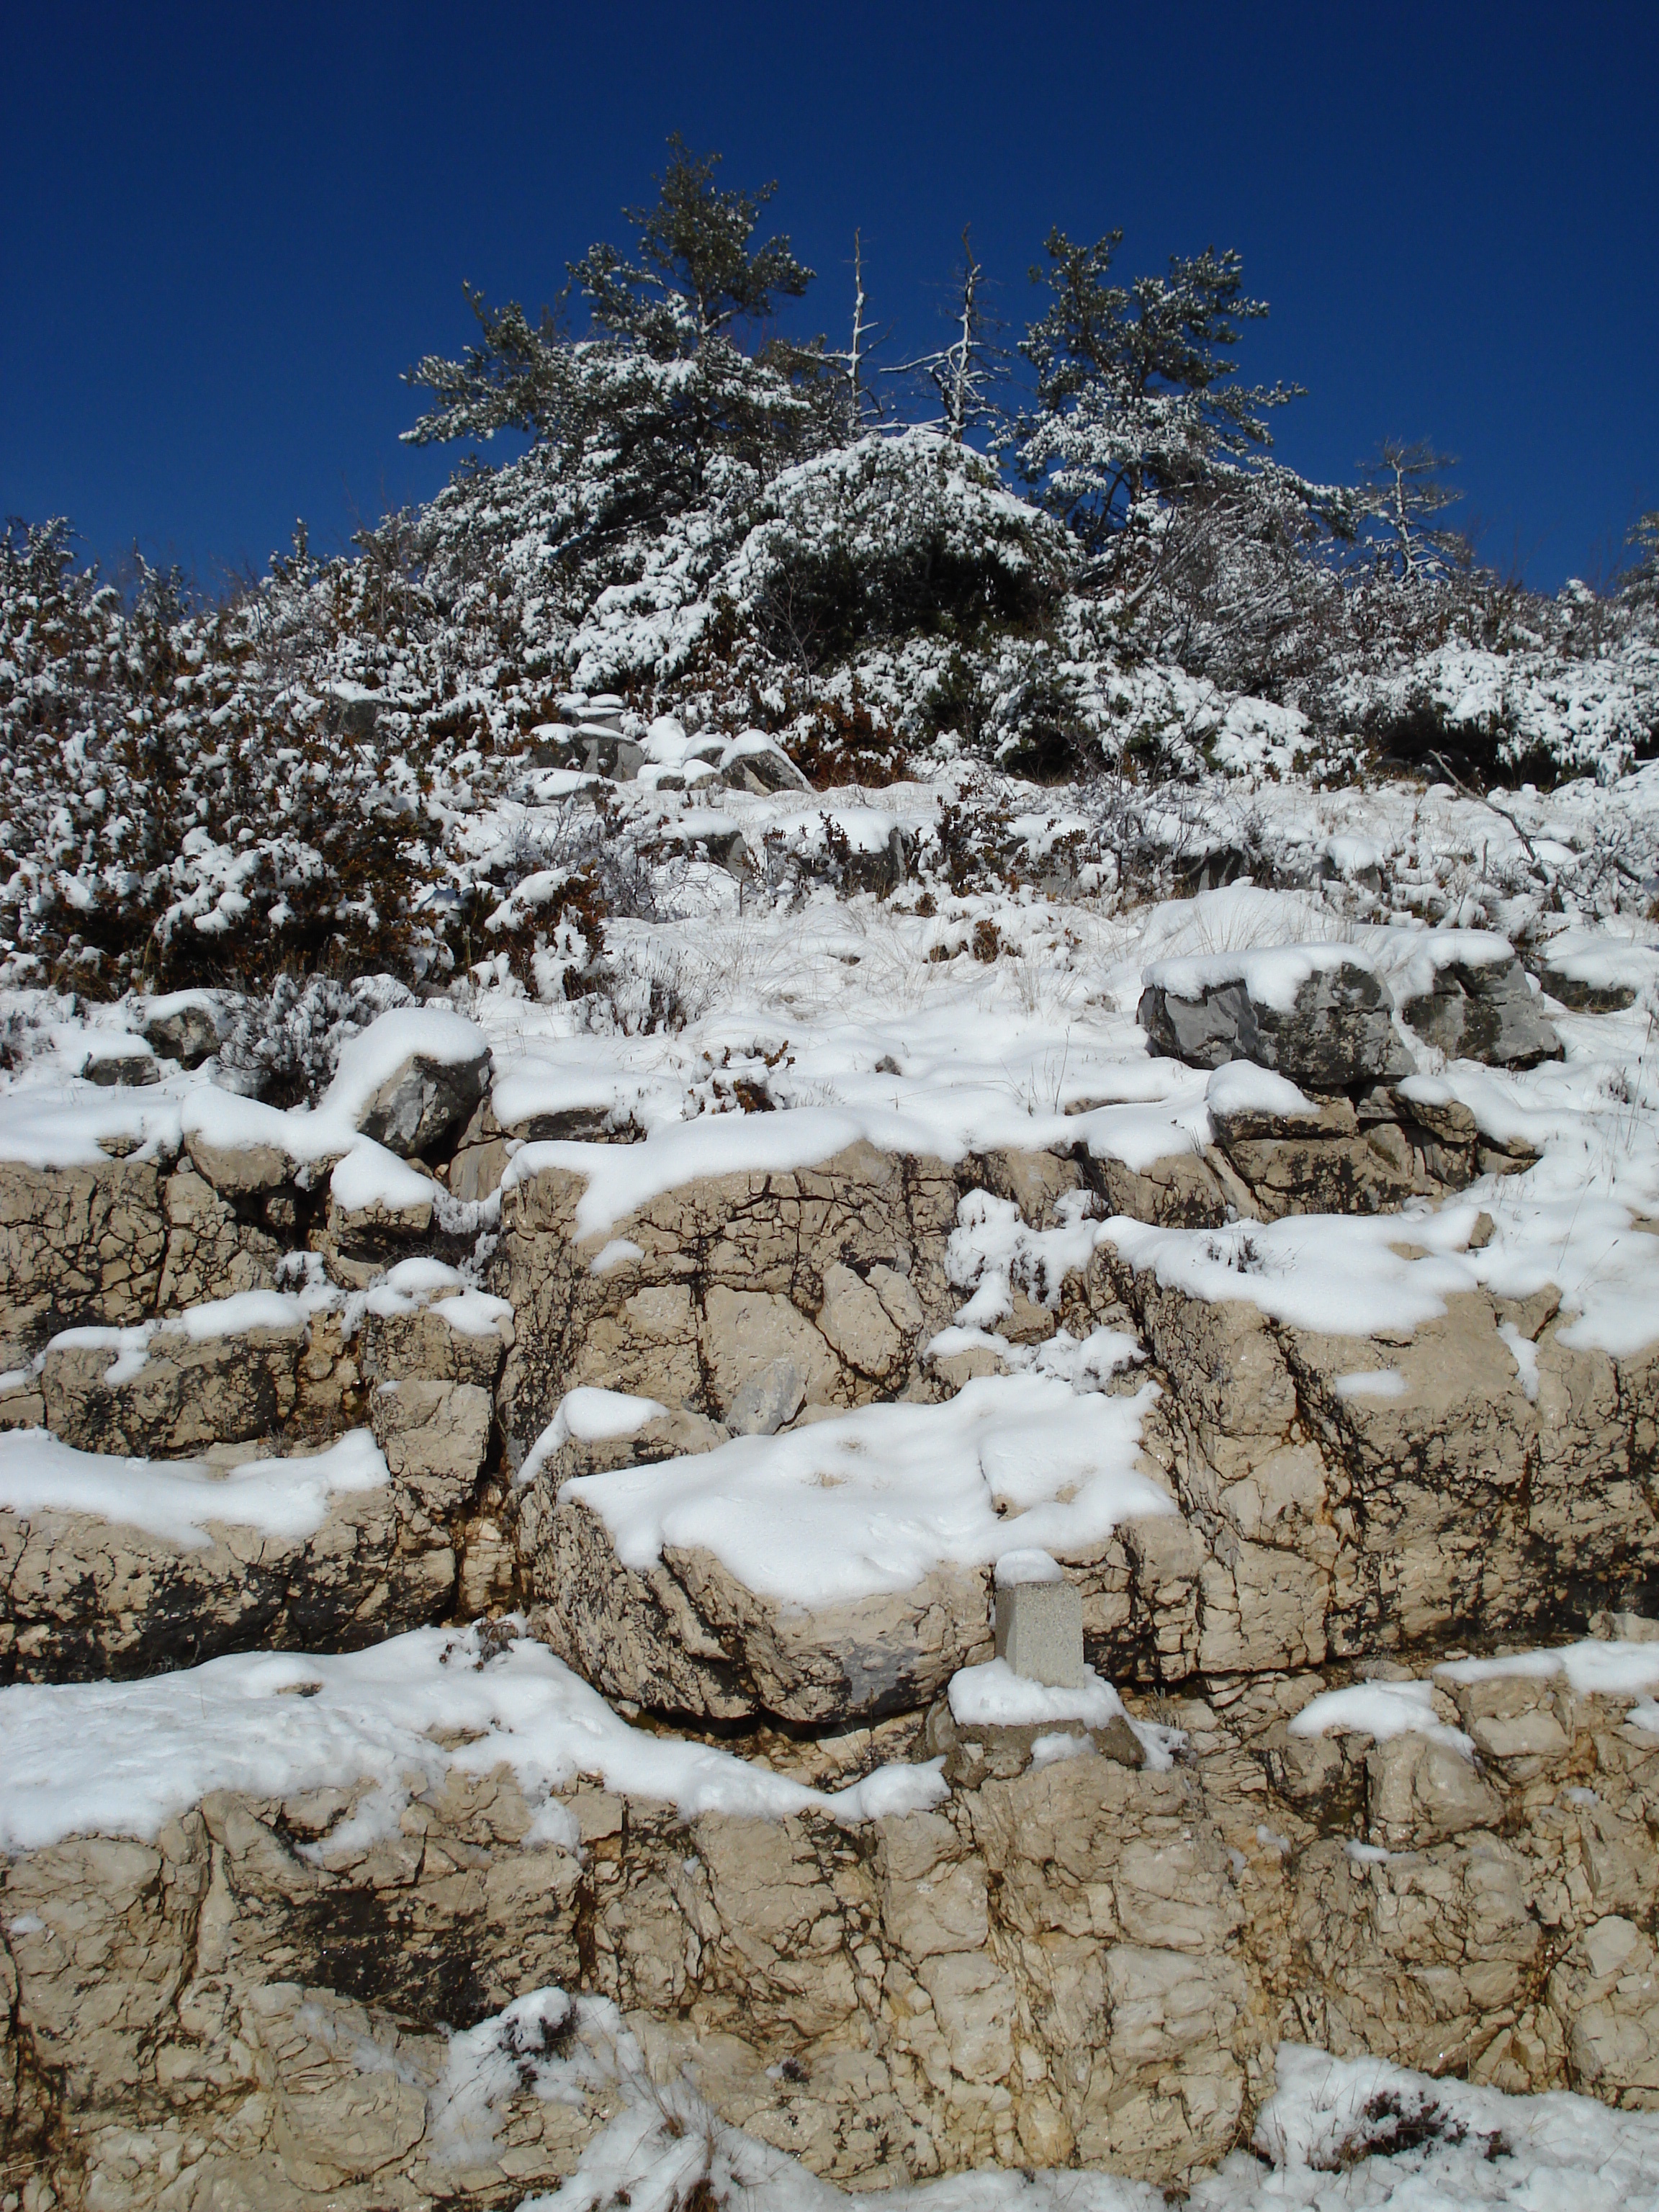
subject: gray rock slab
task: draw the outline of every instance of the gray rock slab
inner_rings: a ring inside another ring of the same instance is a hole
[[[1181,996],[1162,984],[1146,986],[1137,1012],[1154,1051],[1209,1070],[1237,1060],[1251,1060],[1319,1091],[1346,1091],[1413,1073],[1409,1054],[1394,1030],[1392,998],[1381,978],[1370,967],[1346,961],[1307,977],[1287,1011],[1254,998],[1242,976],[1206,988],[1194,997]]]

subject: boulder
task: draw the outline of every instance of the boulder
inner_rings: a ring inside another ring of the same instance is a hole
[[[137,1036],[109,1036],[96,1033],[80,1071],[82,1079],[101,1087],[143,1087],[157,1082],[161,1070],[149,1044]]]
[[[423,1155],[465,1127],[488,1090],[491,1064],[489,1048],[476,1025],[449,1011],[427,1006],[399,1009],[382,1015],[342,1051],[337,1074],[320,1110],[349,1114],[353,1127],[404,1158]]]
[[[775,742],[757,732],[745,732],[724,749],[720,758],[720,771],[726,783],[733,789],[760,793],[810,790],[808,779]]]
[[[772,1419],[774,1388],[793,1368],[805,1408],[854,1406],[921,1388],[920,1348],[951,1319],[963,1295],[945,1279],[945,1256],[963,1183],[979,1179],[979,1166],[884,1154],[862,1142],[813,1167],[738,1172],[689,1180],[588,1237],[578,1236],[574,1218],[586,1179],[561,1164],[509,1179],[505,1194],[500,1284],[519,1314],[518,1336],[501,1383],[501,1419],[516,1459],[528,1452],[570,1389],[589,1385],[642,1396],[720,1421]]]
[[[167,1224],[167,1249],[157,1298],[163,1310],[177,1310],[247,1291],[275,1288],[276,1269],[287,1244],[291,1243],[297,1211],[291,1196],[279,1190],[256,1200],[268,1222],[280,1221],[285,1234],[283,1240],[239,1218],[235,1206],[189,1165],[181,1164],[168,1179],[162,1191]]]
[[[727,1410],[726,1425],[733,1434],[771,1436],[796,1417],[804,1401],[806,1384],[799,1367],[790,1359],[781,1358],[774,1359],[738,1387]]]
[[[224,1002],[215,994],[202,991],[185,991],[145,1001],[140,1009],[143,1034],[156,1053],[179,1060],[186,1068],[194,1068],[217,1050],[228,1024]]]
[[[532,1514],[520,1520],[521,1557],[537,1595],[537,1630],[561,1656],[610,1696],[664,1711],[728,1721],[768,1713],[791,1723],[843,1724],[924,1708],[962,1664],[991,1656],[988,1574],[985,1569],[941,1565],[909,1589],[811,1607],[777,1600],[748,1588],[707,1550],[665,1546],[660,1561],[638,1568],[623,1563],[599,1514],[576,1499],[560,1502],[552,1481],[538,1476]]]
[[[472,1496],[488,1450],[492,1425],[492,1402],[489,1392],[476,1384],[423,1378],[411,1378],[382,1384],[371,1399],[371,1425],[393,1475],[410,1487],[433,1513],[454,1513]]]
[[[141,1333],[83,1328],[61,1333],[46,1346],[40,1380],[48,1428],[63,1441],[90,1452],[161,1458],[276,1437],[294,1410],[307,1329],[297,1304],[266,1292],[271,1317],[235,1326],[221,1334],[192,1333],[178,1320]]]
[[[372,1096],[358,1123],[362,1131],[404,1158],[423,1154],[453,1130],[466,1122],[487,1089],[491,1056],[486,1048],[470,1061],[457,1063],[435,1062],[413,1054]]]
[[[1506,946],[1497,957],[1448,959],[1436,964],[1431,986],[1403,1000],[1401,1015],[1422,1039],[1453,1059],[1471,1059],[1498,1066],[1528,1066],[1563,1055],[1563,1047],[1517,957]]]
[[[193,1665],[222,1654],[264,1649],[349,1650],[441,1617],[452,1607],[456,1578],[455,1516],[435,1514],[429,1481],[386,1481],[385,1468],[361,1434],[333,1447],[349,1463],[343,1485],[331,1487],[307,1525],[303,1510],[269,1523],[241,1516],[235,1474],[216,1482],[201,1465],[63,1454],[88,1476],[108,1472],[108,1510],[98,1512],[42,1503],[0,1514],[0,1683],[130,1679]],[[196,1535],[146,1527],[159,1482],[173,1504],[191,1487]],[[301,1457],[258,1469],[266,1492],[279,1490],[285,1473],[303,1484],[310,1462]]]
[[[1318,1091],[1349,1091],[1412,1073],[1411,1057],[1395,1033],[1391,994],[1370,963],[1339,947],[1318,945],[1273,948],[1271,951],[1161,962],[1147,971],[1138,1012],[1153,1051],[1211,1070],[1238,1059],[1252,1061]]]
[[[1645,944],[1581,929],[1566,929],[1549,941],[1540,955],[1536,972],[1544,993],[1574,1012],[1599,1013],[1623,1011],[1633,1006],[1646,989],[1659,981],[1659,953]]]
[[[1170,1468],[1189,1537],[1199,1545],[1197,1615],[1156,1658],[1160,1676],[1292,1668],[1334,1657],[1442,1648],[1453,1637],[1493,1639],[1524,1631],[1581,1632],[1598,1607],[1619,1610],[1659,1571],[1659,1518],[1643,1485],[1653,1449],[1651,1420],[1632,1414],[1659,1390],[1659,1345],[1619,1358],[1561,1342],[1553,1291],[1528,1302],[1494,1299],[1484,1289],[1447,1295],[1444,1312],[1382,1342],[1275,1323],[1246,1298],[1205,1299],[1160,1281],[1154,1268],[1127,1265],[1113,1242],[1098,1247],[1090,1276],[1091,1303],[1120,1298],[1167,1384],[1146,1448]],[[1118,1641],[1110,1663],[1119,1680],[1144,1679],[1145,1659]]]

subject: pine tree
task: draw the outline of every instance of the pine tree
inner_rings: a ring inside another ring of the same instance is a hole
[[[410,443],[490,437],[500,428],[519,429],[549,453],[554,477],[574,494],[568,528],[587,548],[680,514],[705,497],[718,465],[735,465],[742,478],[763,485],[781,468],[823,448],[835,435],[834,382],[821,343],[787,343],[769,329],[778,300],[802,297],[813,275],[794,256],[787,235],[755,242],[758,216],[775,185],[753,196],[721,190],[715,180],[718,155],[694,156],[675,136],[655,206],[623,210],[637,237],[632,258],[602,242],[570,265],[564,300],[534,325],[517,301],[495,311],[468,288],[483,338],[459,361],[428,356],[406,374],[409,383],[434,393],[439,404],[404,435]],[[586,332],[572,337],[567,325],[573,304],[586,312]]]
[[[1643,514],[1632,527],[1626,541],[1638,551],[1638,557],[1626,574],[1622,583],[1625,594],[1639,605],[1659,605],[1659,508]]]
[[[761,210],[777,191],[775,179],[754,196],[722,191],[714,181],[720,155],[693,156],[677,132],[668,141],[672,156],[655,207],[624,209],[624,218],[638,233],[637,259],[630,264],[611,245],[595,245],[569,271],[587,302],[596,327],[662,360],[694,357],[710,340],[731,340],[733,331],[762,326],[773,316],[777,299],[803,297],[815,274],[795,258],[787,235],[753,244]]]
[[[1108,281],[1123,234],[1116,230],[1091,245],[1077,245],[1056,228],[1047,240],[1048,266],[1030,272],[1052,295],[1048,312],[1029,329],[1020,349],[1036,373],[1036,407],[1022,419],[1013,436],[1022,474],[1091,552],[1102,551],[1133,518],[1149,521],[1148,507],[1188,496],[1226,469],[1237,469],[1272,445],[1268,415],[1299,393],[1300,387],[1237,386],[1231,355],[1246,322],[1266,317],[1267,305],[1243,295],[1241,258],[1231,251],[1171,259],[1168,276],[1139,278],[1127,287]]]

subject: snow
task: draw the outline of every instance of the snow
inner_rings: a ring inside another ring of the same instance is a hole
[[[1334,1387],[1337,1398],[1345,1401],[1358,1398],[1395,1399],[1404,1395],[1407,1387],[1405,1378],[1398,1370],[1389,1368],[1347,1371],[1335,1377]]]
[[[1127,1715],[1115,1688],[1085,1667],[1084,1683],[1077,1688],[1050,1687],[1016,1674],[1006,1661],[1000,1658],[957,1670],[951,1678],[947,1693],[952,1716],[959,1725],[1024,1726],[1075,1722],[1100,1729]]]
[[[348,1214],[379,1208],[390,1212],[432,1206],[437,1188],[432,1179],[378,1143],[361,1139],[334,1167],[330,1183],[331,1198]]]
[[[428,1256],[416,1256],[397,1262],[364,1295],[365,1310],[380,1318],[410,1314],[420,1310],[441,1293],[461,1292],[465,1287],[460,1271]]]
[[[1445,1312],[1448,1297],[1484,1285],[1498,1296],[1522,1298],[1553,1282],[1559,1288],[1567,1322],[1558,1331],[1559,1341],[1628,1356],[1659,1340],[1659,1238],[1636,1226],[1630,1210],[1610,1200],[1535,1199],[1501,1184],[1434,1211],[1411,1206],[1399,1215],[1359,1218],[1310,1215],[1210,1231],[1164,1230],[1119,1217],[1101,1224],[1098,1232],[1133,1268],[1153,1272],[1160,1283],[1206,1300],[1244,1299],[1276,1321],[1312,1332],[1346,1336],[1406,1335]],[[1492,1226],[1491,1239],[1478,1250],[1468,1246],[1483,1211]],[[1349,1395],[1394,1387],[1356,1382],[1349,1376]]]
[[[1317,1116],[1321,1109],[1285,1077],[1241,1059],[1226,1062],[1210,1075],[1205,1087],[1205,1102],[1212,1116],[1230,1116],[1249,1113],[1285,1120]]]
[[[653,1419],[666,1417],[668,1408],[653,1400],[592,1386],[582,1386],[564,1395],[551,1422],[534,1441],[517,1474],[516,1486],[523,1486],[534,1480],[547,1460],[568,1441],[597,1442],[632,1436]]]
[[[1132,1396],[1080,1395],[1048,1376],[1030,1374],[975,1378],[945,1405],[877,1404],[770,1437],[738,1437],[703,1454],[571,1479],[560,1492],[599,1516],[623,1565],[642,1570],[659,1561],[665,1547],[708,1549],[744,1587],[785,1604],[820,1607],[910,1589],[941,1565],[988,1567],[1012,1548],[1041,1548],[1064,1555],[1097,1549],[1124,1518],[1176,1511],[1172,1500],[1137,1464],[1141,1418],[1157,1393],[1152,1385]]]
[[[0,1433],[0,1509],[27,1519],[38,1514],[77,1514],[137,1528],[188,1551],[211,1544],[210,1525],[246,1527],[279,1541],[298,1542],[321,1527],[335,1495],[380,1488],[390,1480],[386,1461],[368,1431],[352,1431],[315,1455],[248,1461],[223,1474],[189,1461],[153,1462],[78,1451],[41,1430]]]
[[[1372,961],[1387,982],[1398,1005],[1433,992],[1442,970],[1453,966],[1476,968],[1503,965],[1514,960],[1513,949],[1508,939],[1493,932],[1447,928],[1396,928],[1365,930],[1363,940]]]
[[[1510,1351],[1524,1394],[1530,1401],[1536,1402],[1540,1386],[1539,1355],[1536,1345],[1523,1335],[1518,1325],[1510,1321],[1499,1324],[1498,1334]]]
[[[994,1562],[994,1584],[996,1589],[1010,1589],[1028,1584],[1065,1582],[1065,1572],[1052,1555],[1038,1548],[1025,1548],[1006,1553]]]
[[[196,1305],[167,1320],[167,1328],[181,1328],[192,1342],[202,1342],[258,1330],[289,1331],[303,1326],[312,1303],[295,1296],[270,1291],[249,1291]]]
[[[1587,930],[1569,928],[1551,938],[1543,953],[1548,968],[1570,980],[1596,990],[1626,989],[1639,994],[1659,979],[1659,954],[1651,946],[1630,940],[1611,939]]]
[[[435,1304],[435,1310],[454,1334],[474,1338],[507,1334],[514,1310],[507,1299],[470,1287],[456,1295],[445,1297]]]
[[[529,1991],[473,2027],[449,2036],[444,2071],[429,2100],[427,2149],[435,2165],[453,2167],[494,2163],[498,2129],[508,2104],[527,2092],[541,2100],[584,2108],[586,2088],[598,2086],[603,2075],[585,2050],[573,2058],[556,2056],[555,2037],[580,2020],[584,2027],[611,2027],[613,2037],[621,2032],[620,2019],[605,2000],[573,1999],[556,1988]]]
[[[1443,1662],[1435,1669],[1437,1677],[1456,1684],[1516,1677],[1546,1680],[1559,1675],[1577,1695],[1624,1698],[1659,1688],[1659,1644],[1592,1639],[1559,1647],[1535,1649],[1493,1657]]]
[[[1480,2205],[1511,2206],[1537,2212],[1649,2212],[1659,2201],[1659,2115],[1617,2112],[1591,2098],[1563,2093],[1520,2097],[1451,2079],[1425,2076],[1373,2058],[1338,2059],[1305,2047],[1281,2044],[1277,2059],[1277,2089],[1257,2118],[1254,2143],[1275,2170],[1268,2176],[1240,2154],[1198,2183],[1188,2202],[1194,2212],[1243,2212],[1271,2204],[1289,2212],[1468,2212]],[[1407,2115],[1434,2106],[1442,2130],[1419,2149],[1355,2158],[1367,2132],[1366,2110],[1381,2100]]]
[[[1334,1734],[1365,1734],[1382,1742],[1405,1734],[1417,1734],[1474,1759],[1474,1745],[1467,1735],[1441,1720],[1434,1707],[1434,1688],[1431,1682],[1369,1680],[1316,1696],[1289,1721],[1289,1733],[1302,1737]]]
[[[459,1270],[429,1257],[414,1257],[397,1263],[362,1296],[362,1310],[380,1317],[402,1316],[430,1308],[458,1334],[476,1337],[509,1333],[514,1312],[510,1301],[470,1286]]]
[[[813,1810],[849,1824],[930,1806],[946,1793],[936,1763],[882,1768],[841,1792],[818,1792],[713,1746],[630,1729],[597,1694],[540,1644],[522,1638],[486,1661],[474,1633],[428,1628],[348,1656],[248,1653],[139,1681],[11,1686],[0,1691],[0,1850],[30,1850],[81,1832],[153,1838],[166,1823],[216,1789],[272,1798],[359,1781],[368,1788],[349,1824],[314,1848],[319,1856],[392,1832],[413,1791],[440,1789],[446,1776],[511,1769],[534,1808],[581,1775],[622,1796],[673,1803],[687,1820],[711,1811],[772,1819]]]
[[[1312,978],[1348,965],[1370,969],[1373,963],[1351,944],[1303,943],[1166,958],[1153,962],[1143,970],[1143,981],[1179,1000],[1195,1001],[1224,986],[1239,982],[1253,1002],[1286,1014],[1294,1008],[1298,993]]]

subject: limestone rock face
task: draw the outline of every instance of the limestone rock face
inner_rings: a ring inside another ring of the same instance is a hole
[[[1328,1656],[1439,1647],[1458,1635],[1547,1637],[1582,1626],[1599,1605],[1615,1609],[1659,1569],[1659,1517],[1644,1481],[1655,1452],[1648,1405],[1659,1384],[1659,1346],[1620,1361],[1559,1342],[1553,1294],[1526,1308],[1472,1291],[1401,1341],[1333,1337],[1274,1324],[1245,1300],[1204,1303],[1120,1265],[1109,1243],[1097,1251],[1091,1283],[1097,1306],[1115,1295],[1132,1314],[1169,1386],[1157,1412],[1164,1437],[1148,1445],[1164,1461],[1200,1553],[1192,1626],[1157,1662],[1165,1680],[1195,1673],[1319,1664]],[[1085,1601],[1091,1662],[1121,1678],[1125,1653],[1094,1629]],[[1533,1400],[1504,1326],[1532,1341],[1539,1394]],[[1386,1393],[1370,1394],[1352,1378],[1385,1369]]]
[[[574,1228],[583,1179],[560,1169],[544,1170],[510,1189],[504,1208],[501,1288],[519,1315],[518,1340],[502,1381],[502,1417],[513,1456],[520,1457],[548,1423],[567,1389],[586,1384],[643,1395],[718,1421],[764,1422],[799,1389],[801,1407],[844,1408],[933,1388],[919,1366],[919,1350],[961,1303],[945,1275],[945,1249],[962,1189],[981,1176],[927,1159],[895,1158],[860,1143],[816,1169],[709,1178],[668,1193],[585,1241]],[[1081,1179],[1075,1163],[1055,1161],[1073,1188]],[[609,1256],[603,1273],[591,1271],[602,1250]]]
[[[1345,1091],[1412,1073],[1410,1058],[1394,1031],[1392,1000],[1386,986],[1370,967],[1347,961],[1318,969],[1302,982],[1288,1011],[1252,994],[1243,977],[1199,988],[1189,997],[1162,983],[1148,984],[1139,1004],[1139,1018],[1154,1051],[1211,1070],[1235,1060],[1252,1060],[1319,1091]]]
[[[156,1297],[161,1310],[174,1310],[252,1290],[274,1288],[283,1244],[265,1224],[244,1221],[234,1205],[189,1165],[181,1165],[167,1180],[162,1191],[167,1226],[167,1255]]]
[[[356,1781],[279,1802],[214,1794],[149,1841],[86,1837],[10,1857],[3,1869],[13,2130],[68,2204],[279,2203],[289,2211],[500,2201],[487,2187],[551,2185],[610,2110],[602,2095],[557,2106],[511,2094],[489,2166],[446,2167],[446,2032],[493,2028],[504,2007],[555,1984],[614,2002],[659,2081],[697,2057],[699,2087],[720,2115],[847,2183],[1023,2163],[1104,2165],[1176,2188],[1220,2157],[1269,2083],[1277,2043],[1297,2036],[1522,2092],[1571,2085],[1638,2107],[1659,2095],[1652,1917],[1659,1900],[1659,1739],[1625,1722],[1627,1700],[1576,1697],[1559,1678],[1472,1682],[1453,1690],[1464,1722],[1521,1727],[1481,1767],[1422,1737],[1294,1739],[1285,1724],[1324,1683],[1304,1674],[1165,1708],[1188,1733],[1183,1762],[1162,1772],[1087,1753],[959,1785],[937,1808],[848,1827],[814,1813],[773,1822],[623,1801],[586,1782],[568,1788],[550,1841],[508,1771],[461,1772],[417,1790],[395,1831],[368,1841],[351,1825],[364,1790]],[[596,2032],[592,2012],[577,2013],[572,2053]]]
[[[344,1650],[420,1621],[508,1608],[644,1724],[740,1725],[770,1762],[818,1783],[852,1779],[883,1758],[943,1759],[949,1792],[933,1809],[870,1823],[701,1817],[574,1781],[535,1821],[511,1771],[449,1772],[390,1805],[356,1775],[284,1802],[214,1794],[148,1839],[85,1836],[0,1863],[0,2165],[47,2175],[63,2212],[422,2212],[551,2189],[611,2108],[601,2091],[566,2105],[511,2090],[487,2154],[460,2156],[443,2115],[451,2041],[551,1984],[614,2004],[662,2081],[696,2057],[711,2103],[827,2176],[868,2186],[981,2166],[1100,2164],[1179,2185],[1236,2142],[1285,2037],[1528,2089],[1565,2085],[1658,2105],[1659,1738],[1554,1677],[1442,1678],[1434,1712],[1468,1739],[1291,1736],[1287,1723],[1314,1694],[1379,1667],[1425,1671],[1443,1651],[1577,1636],[1597,1612],[1647,1611],[1659,1581],[1659,1348],[1618,1358],[1564,1341],[1556,1297],[1462,1292],[1411,1333],[1360,1339],[1274,1322],[1243,1297],[1205,1303],[1085,1236],[1058,1284],[1015,1279],[994,1338],[935,1361],[927,1349],[964,1300],[950,1244],[967,1191],[1014,1202],[1029,1237],[1091,1207],[1192,1227],[1317,1210],[1378,1213],[1522,1164],[1436,1083],[1402,1084],[1386,994],[1332,968],[1289,1015],[1219,993],[1148,1009],[1205,1066],[1244,1049],[1322,1093],[1313,1114],[1218,1113],[1207,1149],[1140,1168],[1056,1152],[937,1162],[853,1147],[817,1168],[710,1177],[578,1237],[579,1176],[544,1168],[507,1190],[492,1278],[518,1309],[496,1326],[383,1281],[386,1251],[433,1223],[327,1219],[326,1179],[274,1147],[0,1176],[0,1287],[13,1376],[0,1415],[107,1455],[209,1455],[218,1468],[373,1427],[392,1479],[334,1497],[310,1535],[280,1540],[214,1521],[193,1548],[84,1514],[0,1513],[0,1680],[128,1677],[250,1647]],[[877,1402],[940,1400],[969,1372],[1032,1359],[1100,1326],[1133,1334],[1158,1389],[1141,1428],[1146,1462],[1178,1504],[1065,1560],[1090,1662],[1121,1686],[1140,1729],[956,1729],[940,1697],[955,1669],[992,1655],[990,1572],[955,1567],[857,1604],[792,1607],[747,1589],[709,1551],[668,1542],[653,1566],[625,1565],[599,1510],[563,1486]],[[289,1325],[198,1337],[176,1309],[296,1277],[292,1254],[356,1297]],[[590,1384],[660,1407],[627,1434],[565,1437],[510,1486],[568,1390]],[[476,1095],[454,1158],[449,1197],[495,1190],[510,1139]],[[385,1126],[419,1152],[427,1079],[408,1071]],[[144,1323],[125,1347],[64,1332]]]
[[[1402,1018],[1425,1040],[1452,1058],[1473,1059],[1499,1066],[1530,1066],[1543,1060],[1561,1058],[1563,1048],[1517,958],[1512,953],[1505,961],[1450,963],[1437,969],[1432,989],[1411,998],[1401,1006]]]
[[[50,1334],[79,1322],[120,1326],[137,1322],[154,1310],[167,1241],[155,1164],[113,1159],[98,1167],[43,1170],[0,1162],[0,1297],[3,1302],[3,1334],[15,1366]]]
[[[195,1664],[226,1652],[258,1648],[351,1650],[444,1616],[453,1601],[457,1559],[450,1529],[415,1482],[335,1495],[322,1524],[308,1536],[283,1539],[244,1525],[207,1520],[208,1545],[191,1547],[121,1522],[60,1511],[0,1512],[0,1682],[125,1679]]]
[[[481,1489],[493,1443],[493,1389],[511,1325],[464,1331],[445,1321],[440,1304],[368,1316],[348,1340],[339,1310],[198,1340],[178,1322],[152,1328],[136,1355],[119,1358],[107,1334],[60,1337],[44,1354],[38,1386],[0,1400],[6,1426],[46,1425],[60,1441],[121,1461],[204,1457],[221,1472],[252,1458],[301,1455],[361,1424],[371,1425],[392,1469],[389,1486],[334,1492],[321,1525],[305,1536],[275,1537],[251,1526],[213,1520],[210,1491],[202,1503],[210,1541],[194,1547],[81,1511],[0,1511],[0,1680],[67,1680],[148,1674],[250,1648],[346,1650],[441,1617],[454,1607],[463,1565],[474,1612],[512,1596],[514,1565],[511,1545]]]
[[[294,1410],[298,1395],[298,1365],[307,1339],[304,1322],[297,1318],[289,1326],[264,1326],[197,1341],[181,1327],[158,1328],[130,1373],[107,1341],[81,1342],[74,1332],[48,1346],[40,1378],[47,1425],[54,1435],[81,1449],[145,1458],[186,1455],[218,1445],[276,1437]]]
[[[637,1569],[621,1563],[600,1516],[581,1502],[558,1503],[552,1483],[538,1480],[536,1498],[520,1510],[520,1550],[538,1597],[537,1629],[559,1654],[609,1695],[672,1711],[727,1721],[763,1713],[805,1724],[844,1723],[924,1707],[959,1666],[991,1656],[988,1571],[943,1566],[907,1590],[812,1607],[785,1604],[748,1589],[708,1551],[666,1546],[659,1565]]]
[[[394,1476],[414,1490],[432,1510],[453,1512],[473,1492],[489,1447],[493,1411],[489,1392],[475,1383],[418,1377],[383,1383],[371,1399],[371,1423]]]

